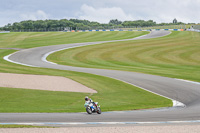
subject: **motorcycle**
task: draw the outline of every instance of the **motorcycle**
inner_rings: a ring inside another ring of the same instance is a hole
[[[101,114],[100,104],[99,106],[98,103],[99,102],[96,102],[92,103],[85,103],[84,106],[86,108],[86,112],[89,114],[95,113],[96,111],[97,114]]]

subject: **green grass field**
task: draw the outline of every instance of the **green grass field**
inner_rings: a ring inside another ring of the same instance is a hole
[[[189,80],[196,81],[200,82],[200,33],[194,32],[181,32],[175,31],[169,35],[164,37],[152,39],[144,40],[136,40],[132,41],[120,42],[109,43],[70,49],[65,50],[54,53],[48,57],[48,60],[60,64],[74,66],[95,68],[112,69],[128,71],[132,71],[145,73],[164,76],[168,77],[184,79]]]
[[[112,40],[116,40],[132,38],[143,35],[148,33],[150,32],[133,32],[125,31],[123,32],[22,32],[18,32],[4,33],[6,34],[1,33],[0,36],[0,48],[28,48],[44,46],[60,44],[79,43],[84,42],[103,41]]]
[[[26,74],[45,75],[60,76],[69,78],[74,80],[98,91],[98,94],[77,93],[69,92],[58,92],[35,90],[22,89],[10,88],[6,88],[0,87],[0,112],[85,112],[84,103],[84,97],[87,95],[91,96],[93,100],[97,101],[101,104],[102,111],[122,110],[145,109],[172,106],[171,100],[167,99],[145,91],[138,88],[114,79],[109,78],[90,74],[75,72],[60,70],[41,68],[28,67],[11,63],[4,60],[3,61],[3,57],[16,51],[14,50],[4,49],[0,49],[0,72],[7,73],[19,73]],[[18,33],[0,34],[0,47],[4,48],[8,47],[13,48],[27,48],[48,45],[78,42],[82,40],[88,41],[82,33],[76,33],[76,37],[74,33],[60,33],[54,32],[52,33]],[[145,34],[148,32],[109,32],[109,36],[106,31],[107,40],[118,39],[120,35],[123,37],[119,39],[125,38],[130,38]],[[97,32],[93,33],[89,32],[84,34],[92,37],[91,41],[95,41],[96,37],[103,40],[104,32],[100,32],[97,36]],[[74,40],[69,41],[68,36],[74,36]],[[59,34],[63,34],[62,38]],[[79,38],[79,40],[75,39]]]

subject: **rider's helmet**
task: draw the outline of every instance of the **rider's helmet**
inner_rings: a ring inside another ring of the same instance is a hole
[[[89,99],[87,95],[85,98],[85,101],[89,101],[87,100]]]

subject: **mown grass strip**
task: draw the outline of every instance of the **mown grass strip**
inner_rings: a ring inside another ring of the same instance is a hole
[[[49,61],[58,63],[58,64],[74,66],[94,68],[113,69],[119,70],[140,72],[145,73],[183,79],[196,81],[200,82],[200,33],[194,32],[174,32],[170,35],[159,38],[144,40],[138,40],[122,42],[118,42],[89,46],[82,47],[70,49],[65,50],[54,53],[47,58]]]
[[[101,41],[114,40],[127,39],[132,38],[146,34],[150,33],[148,32],[143,32],[123,31],[116,31],[114,32],[14,32],[2,34],[0,34],[0,48],[28,48],[44,46],[62,44],[77,43],[86,42]]]

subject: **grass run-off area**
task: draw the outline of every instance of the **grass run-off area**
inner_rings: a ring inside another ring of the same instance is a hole
[[[167,99],[143,90],[133,86],[117,80],[105,77],[84,73],[42,68],[29,67],[16,64],[5,61],[3,57],[12,53],[16,50],[8,49],[0,49],[0,72],[5,73],[15,73],[26,74],[45,75],[60,76],[69,78],[98,91],[98,93],[94,94],[83,93],[67,92],[48,91],[34,90],[23,89],[9,88],[0,87],[0,112],[85,112],[84,103],[84,98],[87,94],[94,100],[99,102],[103,111],[120,110],[126,110],[143,109],[163,107],[171,106],[172,104],[171,100]],[[72,43],[88,41],[110,40],[117,39],[131,38],[148,33],[146,32],[101,32],[69,33],[55,32],[49,33],[14,33],[0,34],[0,48],[27,48],[43,46],[57,44]]]
[[[139,72],[151,74],[158,75],[175,78],[190,80],[200,82],[200,33],[196,32],[192,32],[186,31],[182,32],[174,31],[170,35],[163,37],[152,39],[142,40],[138,40],[122,42],[116,42],[76,48],[61,51],[54,53],[48,57],[48,60],[60,64],[74,66],[95,68],[110,69]]]

